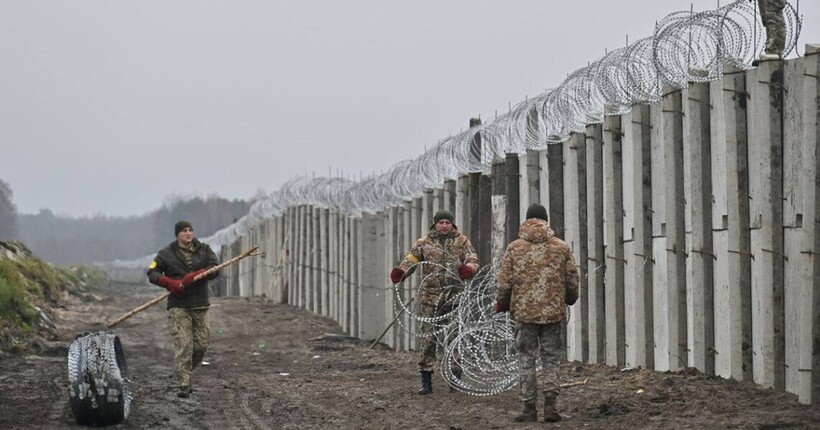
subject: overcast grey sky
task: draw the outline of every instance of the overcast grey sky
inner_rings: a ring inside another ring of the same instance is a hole
[[[43,207],[65,215],[139,215],[158,208],[170,194],[248,198],[261,189],[269,193],[295,175],[344,171],[348,176],[381,171],[401,160],[416,156],[439,140],[464,129],[470,116],[491,117],[517,102],[559,85],[567,74],[626,42],[651,35],[655,21],[672,11],[715,8],[717,1],[630,0],[510,1],[376,1],[200,1],[150,0],[46,1],[0,0],[0,177],[11,185],[19,213],[36,213]],[[808,42],[820,43],[820,2],[803,0],[800,9],[805,21],[798,49]]]

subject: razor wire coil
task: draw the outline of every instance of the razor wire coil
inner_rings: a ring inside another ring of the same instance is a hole
[[[679,89],[687,87],[689,82],[705,82],[719,79],[726,66],[749,69],[753,60],[763,51],[765,30],[753,2],[738,0],[713,10],[700,12],[673,12],[657,22],[653,35],[612,51],[587,66],[573,71],[559,86],[511,107],[509,112],[490,121],[441,140],[416,158],[399,161],[383,173],[368,176],[357,181],[341,177],[316,177],[298,176],[284,183],[280,188],[254,204],[246,215],[233,224],[202,240],[215,247],[231,244],[264,219],[281,215],[290,207],[307,205],[335,210],[356,217],[364,212],[374,213],[421,195],[423,191],[465,174],[485,171],[496,161],[504,158],[506,154],[545,149],[548,144],[565,142],[573,132],[583,132],[588,124],[601,123],[605,115],[618,115],[628,112],[633,105],[660,101],[664,86]],[[786,27],[786,47],[782,56],[794,51],[802,22],[793,6],[787,2],[784,12]],[[130,262],[114,262],[119,266],[144,267],[150,256]]]

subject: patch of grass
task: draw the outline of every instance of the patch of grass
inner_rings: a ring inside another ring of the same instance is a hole
[[[32,325],[36,317],[36,312],[27,299],[27,295],[24,280],[19,272],[16,264],[7,260],[0,259],[0,319],[4,320],[11,325],[29,332],[32,330]]]
[[[106,272],[102,269],[98,267],[80,265],[75,266],[69,266],[68,269],[73,273],[84,283],[91,286],[106,286],[109,282],[109,278]]]
[[[41,298],[46,298],[53,302],[57,301],[60,296],[60,284],[58,276],[51,266],[36,258],[27,258],[18,263],[21,267],[21,272],[24,277],[30,281],[29,286],[33,282],[38,287],[31,290]]]
[[[75,265],[73,266],[59,266],[55,268],[62,282],[63,287],[70,292],[75,293],[79,291],[85,291],[88,286],[94,287],[105,286],[110,282],[107,274],[103,269],[95,267],[82,265]]]

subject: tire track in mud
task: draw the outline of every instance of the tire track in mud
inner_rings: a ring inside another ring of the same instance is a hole
[[[272,430],[252,409],[250,403],[250,393],[246,392],[244,394],[238,395],[231,395],[226,405],[226,411],[238,411],[240,412],[236,418],[242,429],[253,430]],[[249,338],[253,335],[254,331],[248,321],[249,315],[245,315],[241,317],[227,315],[222,312],[219,305],[212,305],[211,310],[211,325],[212,333],[218,332],[220,327],[231,327],[231,336],[235,338]],[[219,382],[223,387],[235,386],[237,381],[228,381],[220,378]],[[215,353],[217,348],[212,348],[211,354]]]
[[[245,393],[242,397],[242,403],[241,401],[242,410],[246,417],[250,419],[254,423],[257,425],[259,430],[273,430],[263,422],[251,409],[248,402],[249,393]]]
[[[232,393],[222,398],[219,409],[222,414],[218,420],[209,422],[203,424],[209,428],[219,429],[224,428],[230,423],[231,428],[240,428],[244,430],[272,430],[272,428],[264,422],[263,417],[254,412],[253,403],[256,399],[250,392],[244,391],[246,390],[243,383],[236,381],[228,381],[223,379],[219,379],[218,384],[226,388],[230,386],[234,390],[239,391],[240,389],[245,392],[242,394],[236,394]],[[264,402],[261,406],[262,410],[266,410]]]

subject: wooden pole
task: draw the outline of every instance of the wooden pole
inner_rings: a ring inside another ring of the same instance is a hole
[[[396,322],[403,313],[406,307],[403,307],[396,315],[392,321],[385,329],[382,333],[370,346],[371,349],[379,342]],[[411,304],[414,299],[413,297],[407,303],[407,307]]]
[[[136,314],[146,309],[167,298],[170,294],[170,291],[163,294],[130,311],[118,318],[106,324],[108,328],[112,328]],[[254,246],[247,251],[223,263],[209,269],[194,278],[195,282],[211,274],[235,263],[242,259],[252,255],[260,255],[254,253],[258,248],[258,246]]]

